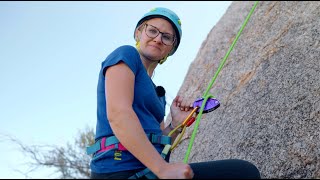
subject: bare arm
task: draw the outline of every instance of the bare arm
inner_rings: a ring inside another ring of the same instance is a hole
[[[110,125],[113,131],[121,143],[141,162],[157,175],[159,175],[160,171],[167,163],[160,155],[148,139],[141,125],[137,116],[132,108],[134,88],[134,79],[135,77],[133,73],[127,65],[122,62],[114,66],[108,68],[106,72],[106,88],[107,112]]]
[[[192,178],[193,176],[193,172],[190,166],[184,163],[167,163],[161,156],[148,139],[143,129],[137,116],[132,108],[134,93],[134,79],[135,77],[133,73],[127,65],[121,62],[119,64],[109,67],[106,72],[106,95],[108,119],[109,119],[110,125],[113,131],[121,143],[142,163],[147,167],[159,178],[171,179]]]

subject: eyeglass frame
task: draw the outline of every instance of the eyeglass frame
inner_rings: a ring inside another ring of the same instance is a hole
[[[175,45],[174,44],[176,41],[176,36],[172,34],[168,33],[161,32],[157,27],[154,26],[149,24],[145,23],[146,29],[145,27],[145,32],[148,37],[151,38],[155,38],[161,33],[161,41],[164,45],[169,46]],[[154,37],[150,37],[147,32],[147,26],[151,26],[152,27],[158,31],[157,35]],[[168,35],[172,35],[173,37],[173,39],[172,44],[166,44],[162,41],[164,40],[162,39],[164,34]]]

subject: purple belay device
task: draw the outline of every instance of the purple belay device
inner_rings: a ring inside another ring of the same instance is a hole
[[[220,102],[216,99],[212,98],[208,98],[208,101],[207,99],[206,104],[204,108],[203,113],[207,113],[212,111],[216,109],[220,106]],[[199,107],[197,111],[198,114],[200,110],[203,102],[204,100],[204,98],[200,98],[196,100],[193,104],[193,108],[198,107]]]

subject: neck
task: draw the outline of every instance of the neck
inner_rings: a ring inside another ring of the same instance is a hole
[[[140,57],[145,68],[149,76],[150,77],[151,77],[154,71],[158,64],[158,61],[154,61],[149,59],[145,57],[140,55]]]

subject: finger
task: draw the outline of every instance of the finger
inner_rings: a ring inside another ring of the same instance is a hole
[[[191,166],[189,169],[190,171],[189,175],[190,173],[190,178],[191,180],[194,176],[194,173],[192,169],[191,170]]]
[[[188,179],[192,179],[194,176],[193,170],[191,168],[187,168],[185,172],[184,173],[185,177]]]
[[[178,99],[181,97],[177,96],[174,98],[172,105],[173,104],[176,106],[178,106],[178,104],[180,100]]]
[[[193,104],[194,102],[192,98],[188,98],[187,105],[189,108],[189,110],[193,109]]]
[[[192,106],[191,107],[191,103],[190,99],[186,98],[185,97],[181,103],[181,104],[180,108],[181,106],[184,110],[185,111],[189,111]]]
[[[183,102],[183,97],[178,95],[177,94],[178,99],[177,97],[177,107],[181,107],[181,103]]]
[[[191,99],[190,98],[188,102],[189,108],[189,109],[193,109],[193,100]]]

